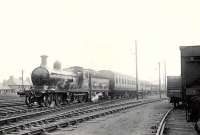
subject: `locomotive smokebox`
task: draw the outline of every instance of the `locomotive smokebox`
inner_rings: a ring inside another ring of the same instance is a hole
[[[48,66],[47,65],[47,60],[48,56],[46,55],[42,55],[41,58],[41,65],[39,66],[44,67]]]
[[[46,68],[42,67],[39,67],[37,68],[32,71],[31,78],[33,85],[41,86],[46,85],[48,85],[49,81],[49,72]]]

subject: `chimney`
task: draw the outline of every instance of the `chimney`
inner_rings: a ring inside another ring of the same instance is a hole
[[[43,55],[41,57],[41,65],[39,66],[43,67],[47,67],[47,57],[49,56]]]

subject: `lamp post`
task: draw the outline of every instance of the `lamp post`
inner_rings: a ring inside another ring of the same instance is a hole
[[[165,90],[165,95],[167,92],[167,79],[166,66],[166,61],[164,61],[164,82],[165,86],[164,84]]]
[[[159,76],[159,95],[161,99],[161,84],[160,71],[160,61],[158,64]]]
[[[137,58],[138,60],[137,55],[137,40],[135,40],[135,64],[136,68],[135,66],[136,72],[135,70],[136,74],[136,88],[137,96],[137,100],[139,98],[138,95],[138,65]]]
[[[22,88],[24,91],[24,78],[23,80],[24,72],[22,68]]]

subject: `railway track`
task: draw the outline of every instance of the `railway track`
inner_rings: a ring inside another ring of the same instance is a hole
[[[158,106],[153,107],[148,115],[148,120],[147,118],[144,122],[144,125],[143,130],[144,128],[143,135],[155,135],[157,134],[157,130],[159,126],[159,124],[161,120],[168,110],[169,110],[173,107],[170,105],[169,105],[168,101],[162,101],[167,103],[163,104],[162,104]]]
[[[13,117],[17,115],[29,113],[33,112],[34,113],[38,113],[36,112],[43,111],[51,109],[49,107],[38,107],[38,105],[36,105],[30,108],[31,107],[27,107],[27,105],[25,105],[24,101],[19,102],[21,103],[16,102],[18,103],[14,103],[11,101],[8,102],[10,103],[6,103],[2,105],[0,105],[0,119],[2,119],[8,117]],[[55,108],[58,110],[59,109],[64,109],[62,108],[66,106],[66,105],[63,105],[59,107],[56,107],[52,108],[52,110],[55,110]],[[74,103],[70,104],[67,104],[67,106],[68,106],[72,107],[72,104],[76,104]],[[5,100],[4,102],[6,102]],[[80,105],[82,105],[81,103]]]
[[[21,105],[25,105],[24,100],[0,100],[0,108],[3,107],[9,107]]]
[[[155,135],[197,135],[197,133],[194,128],[194,124],[190,122],[190,123],[186,121],[185,116],[185,111],[183,110],[175,110],[172,108],[171,108],[168,110],[163,114],[161,119],[156,129],[156,131]]]
[[[17,113],[17,111],[21,110],[19,109],[23,110],[24,110],[24,109],[26,106],[24,102],[24,98],[21,98],[13,96],[7,96],[3,97],[5,96],[0,96],[0,118],[7,115],[14,113]]]
[[[3,106],[0,102],[1,106],[0,104],[0,120],[8,117],[14,117],[18,115],[23,115],[27,113],[36,113],[38,116],[37,111],[39,114],[39,112],[47,110],[53,110],[51,111],[56,110],[63,109],[66,105],[62,105],[58,107],[48,108],[50,107],[40,107],[37,105],[35,105],[31,107],[27,107],[27,105],[25,105],[24,101],[20,101],[16,102],[12,101],[4,101]],[[74,103],[70,103],[72,104],[66,104],[68,105],[66,106],[72,107]],[[80,105],[82,105],[81,103]]]
[[[21,121],[26,120],[32,118],[39,117],[39,116],[43,117],[43,116],[52,114],[53,115],[59,113],[61,113],[78,108],[84,107],[82,108],[88,108],[92,106],[96,106],[100,105],[109,104],[117,102],[129,101],[130,99],[127,100],[123,99],[116,99],[114,100],[104,101],[97,103],[85,103],[73,104],[65,106],[58,107],[52,108],[37,108],[29,109],[24,112],[22,112],[18,114],[17,113],[10,116],[7,116],[0,119],[0,129],[2,129],[2,128],[4,125],[15,124]],[[3,130],[0,130],[1,131]]]
[[[166,124],[166,119],[169,114],[173,109],[174,108],[170,108],[164,115],[161,120],[157,129],[156,134],[157,135],[163,135]]]
[[[107,115],[137,106],[147,104],[153,102],[159,101],[161,100],[157,100],[153,99],[155,100],[134,101],[128,101],[109,103],[99,104],[95,104],[84,107],[82,107],[72,110],[68,111],[64,111],[61,113],[57,113],[45,116],[39,117],[36,119],[31,119],[24,121],[19,122],[5,125],[0,127],[0,133],[3,134],[7,133],[16,134],[26,135],[31,134],[40,134],[45,132],[49,132],[56,129],[69,126],[69,125],[73,125],[81,122]]]
[[[190,122],[187,122],[185,116],[186,118],[185,110],[175,109],[176,110],[172,110],[168,115],[166,120],[165,120],[166,122],[164,132],[163,134],[166,135],[197,135],[197,133],[194,127],[194,123]]]
[[[67,105],[63,105],[59,107],[55,107],[51,108],[47,107],[41,107],[35,106],[31,108],[28,108],[27,105],[21,105],[8,107],[4,107],[0,109],[0,124],[2,123],[2,119],[7,119],[8,117],[10,118],[17,117],[15,118],[22,116],[20,115],[25,115],[29,113],[31,116],[35,116],[30,114],[32,113],[36,115],[38,115],[44,113],[52,112],[57,111],[71,107],[73,108],[73,105],[79,106],[76,104],[69,104]],[[84,104],[80,104],[80,106],[82,105]]]
[[[8,106],[0,108],[0,127],[2,123],[8,123],[5,121],[14,121],[15,118],[17,122],[17,119],[23,117],[21,116],[27,117],[31,116],[31,117],[40,115],[45,114],[56,112],[64,110],[71,108],[72,109],[74,108],[83,106],[91,104],[92,103],[86,102],[88,103],[73,103],[56,107],[51,108],[47,107],[41,107],[35,106],[31,108],[29,108],[25,105],[18,105]],[[116,102],[122,100],[122,101],[126,99],[115,99],[113,100],[105,101],[105,100],[98,103],[111,102]]]

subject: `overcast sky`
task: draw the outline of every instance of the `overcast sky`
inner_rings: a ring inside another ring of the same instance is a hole
[[[135,76],[135,70],[134,41],[137,40],[138,44],[139,77],[142,78],[156,79],[158,75],[158,62],[166,60],[167,66],[167,75],[180,75],[180,56],[179,45],[200,45],[200,7],[200,0],[63,0],[54,0],[36,0],[32,1],[26,0],[0,0],[0,48],[1,46],[0,60],[1,64],[0,69],[0,80],[6,78],[10,75],[20,76],[22,68],[28,77],[32,70],[40,64],[40,55],[45,54],[49,56],[48,61],[49,67],[52,67],[53,62],[58,59],[64,67],[77,65],[98,70],[103,69],[107,69]]]

